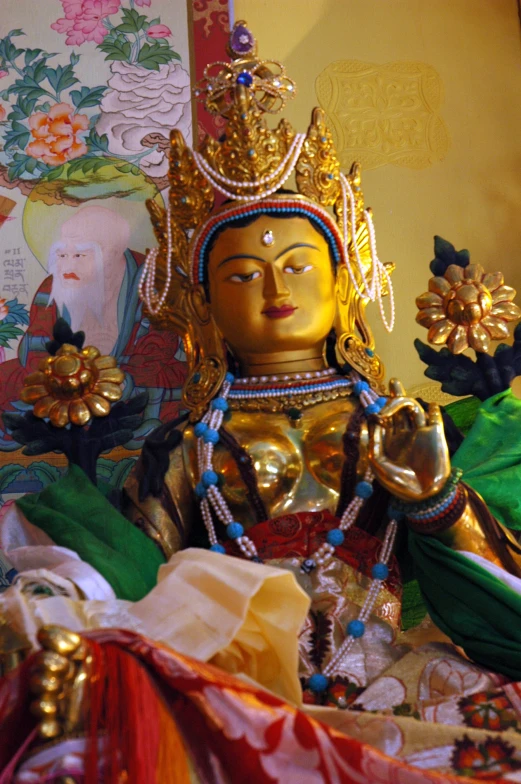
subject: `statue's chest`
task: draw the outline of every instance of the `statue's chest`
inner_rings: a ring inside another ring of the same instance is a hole
[[[344,460],[343,437],[355,406],[351,399],[342,399],[303,410],[299,426],[294,428],[284,413],[253,413],[234,411],[225,428],[240,448],[219,443],[214,451],[213,468],[225,479],[221,489],[236,519],[247,525],[253,523],[248,495],[248,480],[253,479],[269,518],[290,512],[329,510],[334,512],[337,504]],[[188,459],[191,479],[196,482],[193,433],[190,428],[185,435],[185,455]]]

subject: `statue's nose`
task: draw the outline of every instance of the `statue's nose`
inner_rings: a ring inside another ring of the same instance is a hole
[[[285,283],[284,274],[275,264],[266,264],[264,283],[264,287],[263,292],[265,300],[271,302],[287,298],[290,293],[289,289]]]

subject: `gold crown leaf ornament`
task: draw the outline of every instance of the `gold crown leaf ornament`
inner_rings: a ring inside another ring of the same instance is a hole
[[[161,328],[174,329],[184,341],[189,370],[182,403],[189,409],[192,422],[201,416],[226,374],[226,349],[210,314],[203,322],[197,300],[204,295],[206,252],[217,229],[248,215],[293,213],[306,218],[327,237],[340,279],[336,329],[338,357],[368,378],[370,383],[378,387],[383,379],[383,365],[375,353],[373,336],[365,318],[365,307],[369,301],[378,301],[386,329],[393,329],[394,309],[390,276],[393,266],[379,261],[371,212],[365,208],[359,166],[355,164],[347,175],[343,175],[323,110],[315,109],[307,133],[299,133],[284,119],[274,129],[268,126],[266,116],[280,112],[297,90],[280,62],[258,59],[256,41],[243,20],[234,24],[227,47],[231,61],[210,64],[194,90],[196,99],[205,103],[206,109],[226,121],[224,133],[220,140],[207,135],[197,150],[190,150],[178,130],[171,133],[169,174],[170,190],[166,212],[150,201],[148,205],[159,246],[148,252],[139,288],[150,318]],[[387,321],[381,298],[389,294],[391,317]],[[222,195],[229,201],[214,210],[214,193]],[[297,192],[280,190],[293,176]]]

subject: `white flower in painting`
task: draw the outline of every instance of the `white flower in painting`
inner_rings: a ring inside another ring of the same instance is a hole
[[[100,105],[101,113],[96,130],[100,135],[107,134],[110,152],[121,155],[129,155],[139,153],[152,146],[153,136],[143,144],[143,139],[150,135],[169,138],[170,130],[176,128],[181,131],[186,139],[190,140],[191,128],[190,82],[189,73],[178,63],[161,64],[158,72],[124,62],[114,62],[111,66],[112,75],[108,82],[110,88],[105,94]],[[162,177],[167,173],[168,165],[166,154],[167,144],[162,144],[142,159],[138,165],[151,177]]]

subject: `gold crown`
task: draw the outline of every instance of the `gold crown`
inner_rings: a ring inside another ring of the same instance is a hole
[[[221,116],[226,122],[224,135],[219,140],[207,135],[197,150],[192,151],[186,144],[181,133],[173,129],[170,138],[169,195],[167,212],[151,201],[148,205],[159,247],[149,253],[141,284],[141,293],[151,318],[159,327],[175,329],[184,340],[190,371],[195,371],[208,351],[202,349],[201,327],[196,327],[190,299],[199,279],[194,279],[192,259],[195,244],[208,222],[214,219],[215,191],[233,202],[228,209],[237,209],[237,204],[258,205],[268,198],[277,199],[277,191],[294,175],[297,198],[326,210],[332,207],[334,216],[328,216],[341,238],[343,262],[347,265],[352,283],[344,304],[347,317],[343,340],[357,343],[358,353],[365,356],[360,369],[374,377],[382,378],[383,367],[377,358],[367,360],[374,347],[372,335],[364,317],[365,304],[389,292],[391,264],[383,265],[377,258],[371,214],[364,206],[359,165],[354,164],[348,175],[343,175],[323,110],[315,107],[307,134],[299,133],[283,118],[275,129],[268,128],[266,115],[279,113],[297,90],[280,62],[258,59],[256,41],[244,21],[239,21],[232,28],[228,46],[231,61],[209,64],[194,91],[196,99],[203,102],[210,113]],[[227,207],[221,207],[219,212],[225,220]],[[213,351],[218,351],[214,340]]]

